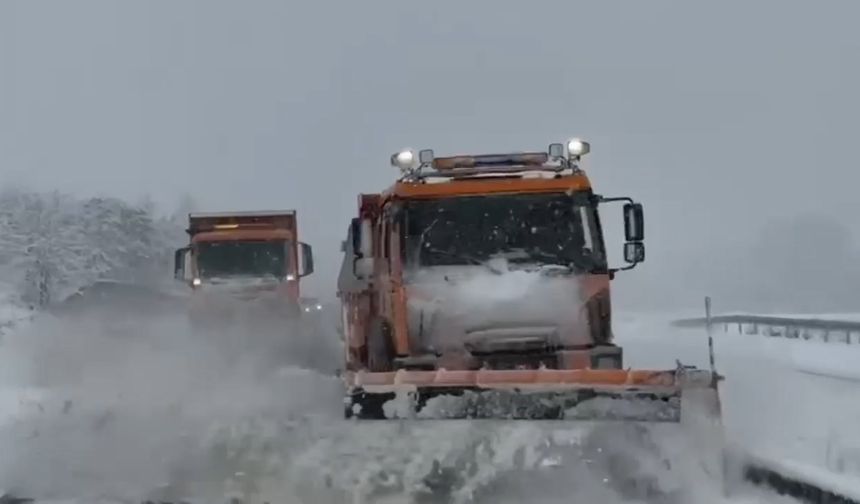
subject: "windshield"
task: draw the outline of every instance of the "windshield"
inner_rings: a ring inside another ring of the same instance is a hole
[[[262,277],[271,276],[282,279],[287,273],[287,251],[286,242],[282,240],[277,241],[240,241],[218,242],[202,242],[197,245],[197,259],[198,273],[202,278],[225,277]]]
[[[427,201],[413,201],[406,204],[406,260],[408,264],[425,266],[477,264],[495,257],[502,257],[512,263],[566,266],[581,271],[605,270],[606,262],[595,209],[586,194],[516,194],[486,196],[460,197]]]

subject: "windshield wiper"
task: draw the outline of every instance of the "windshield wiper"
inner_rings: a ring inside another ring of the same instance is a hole
[[[595,270],[595,261],[587,255],[583,254],[579,256],[575,260],[539,250],[534,250],[529,253],[527,259],[512,262],[532,262],[540,269],[552,268],[565,270],[569,273],[579,273],[577,274],[589,273]]]
[[[504,271],[497,268],[492,265],[492,261],[478,259],[470,255],[459,253],[454,253],[433,248],[428,248],[426,252],[438,254],[456,259],[465,260],[468,264],[482,266],[495,274],[500,275],[504,273]]]
[[[467,261],[471,264],[478,265],[484,264],[484,262],[477,259],[471,256],[466,254],[454,253],[434,248],[427,248],[426,251],[432,254],[436,254],[445,256],[450,258],[457,259],[462,259]]]

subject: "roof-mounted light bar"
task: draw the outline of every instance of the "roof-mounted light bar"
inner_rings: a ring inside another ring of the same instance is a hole
[[[542,166],[549,161],[548,153],[538,152],[536,153],[526,153],[491,155],[462,156],[438,158],[432,160],[432,167],[439,171],[443,171],[467,168],[474,168],[504,166]]]
[[[259,222],[244,222],[242,223],[211,223],[197,224],[190,226],[187,231],[195,233],[213,231],[225,231],[248,230],[274,229],[279,227],[271,223]]]
[[[582,156],[590,152],[590,143],[574,137],[565,144],[557,143],[550,144],[547,152],[533,152],[502,154],[468,155],[436,158],[433,151],[429,149],[422,150],[416,155],[413,149],[406,149],[393,154],[391,158],[392,166],[399,168],[404,176],[419,176],[424,168],[441,174],[458,172],[493,171],[492,168],[513,168],[521,166],[531,170],[541,167],[553,170],[568,168],[576,168],[576,161],[580,160]]]

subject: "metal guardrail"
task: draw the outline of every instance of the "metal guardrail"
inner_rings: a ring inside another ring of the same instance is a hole
[[[801,478],[760,464],[748,464],[744,470],[743,478],[753,484],[771,489],[782,495],[788,495],[806,503],[815,504],[860,504],[858,500],[841,492],[825,488],[821,485],[805,478]]]
[[[815,318],[789,317],[743,314],[731,314],[712,316],[707,309],[707,316],[676,320],[671,324],[676,327],[689,328],[709,328],[709,335],[721,326],[725,332],[736,330],[739,334],[759,335],[801,340],[818,340],[829,343],[847,344],[860,343],[860,321],[834,320]],[[767,463],[749,461],[745,466],[743,472],[744,479],[754,484],[770,488],[780,494],[789,495],[803,502],[818,503],[860,504],[858,497],[846,495],[810,478],[804,477],[784,471]],[[705,304],[710,308],[709,299]]]
[[[802,318],[738,314],[711,316],[710,321],[712,328],[723,326],[725,332],[735,329],[741,334],[762,335],[772,337],[781,337],[789,339],[818,340],[826,342],[848,344],[856,343],[860,345],[860,321],[832,320],[813,318]],[[677,320],[672,323],[677,327],[706,327],[708,323],[708,317],[701,317]]]

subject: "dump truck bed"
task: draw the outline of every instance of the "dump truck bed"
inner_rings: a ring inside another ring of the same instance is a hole
[[[271,210],[269,211],[225,212],[205,212],[190,213],[188,233],[192,236],[197,233],[219,229],[228,229],[234,226],[249,227],[274,228],[296,230],[296,210]]]

